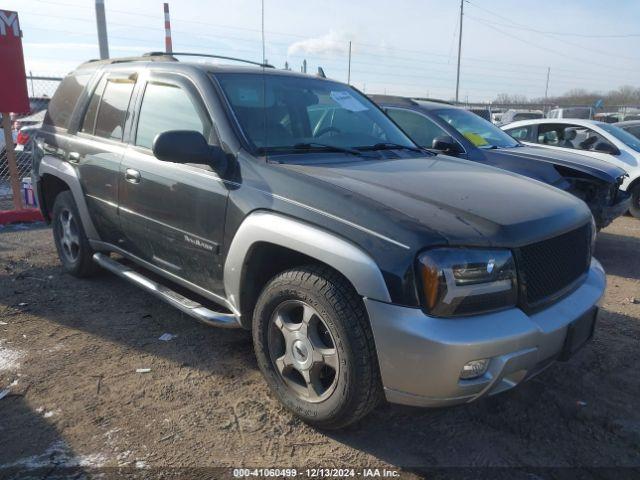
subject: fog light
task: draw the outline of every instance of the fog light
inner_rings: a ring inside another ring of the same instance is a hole
[[[464,365],[460,374],[460,379],[467,380],[476,378],[482,376],[487,371],[489,364],[489,359],[483,359],[479,360],[475,360],[471,361]]]

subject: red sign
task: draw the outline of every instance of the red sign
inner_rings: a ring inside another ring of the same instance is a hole
[[[29,113],[30,109],[27,88],[22,43],[21,39],[22,35],[20,30],[17,12],[0,10],[0,112]]]

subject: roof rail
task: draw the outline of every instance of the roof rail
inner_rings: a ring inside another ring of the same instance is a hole
[[[162,52],[148,52],[143,55],[143,57],[150,58],[165,56],[169,56],[174,57],[174,61],[176,56],[188,56],[199,57],[212,58],[235,61],[246,63],[266,68],[276,68],[270,64],[257,62],[234,57],[225,56],[209,54],[204,54],[188,52],[173,52],[169,54]]]
[[[425,97],[411,97],[415,100],[420,101],[425,101],[450,105],[456,105],[453,102],[440,99],[437,99]]]
[[[145,55],[141,56],[123,57],[110,58],[106,59],[92,59],[85,62],[79,67],[88,66],[107,65],[112,64],[132,62],[139,61],[178,61],[169,54],[155,55],[151,57]]]
[[[374,94],[368,94],[367,96],[376,103],[392,102],[395,103],[409,106],[418,105],[412,98],[392,95]]]

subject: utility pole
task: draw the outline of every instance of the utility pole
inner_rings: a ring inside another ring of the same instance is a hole
[[[108,40],[107,33],[105,10],[104,0],[95,0],[95,6],[98,38],[99,44],[100,58],[105,59],[109,58]]]
[[[460,24],[459,33],[458,55],[457,64],[457,70],[456,89],[455,100],[457,104],[459,97],[460,72],[461,58],[462,38],[463,24],[463,10],[464,0],[460,0],[460,15],[459,26]]]
[[[548,93],[550,77],[550,67],[548,67],[547,74],[546,82],[545,95],[544,107],[546,111],[547,105]]]
[[[262,46],[262,64],[266,64],[265,42],[265,38],[264,17],[264,0],[262,0],[261,4],[262,8],[261,19],[261,24]]]
[[[172,40],[170,19],[169,4],[165,2],[163,7],[164,13],[165,37],[165,53],[170,54],[172,53]]]
[[[353,42],[349,41],[348,64],[348,82],[346,83],[350,84],[351,66],[351,59],[352,47],[352,43]]]

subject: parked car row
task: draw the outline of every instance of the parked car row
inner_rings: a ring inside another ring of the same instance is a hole
[[[501,127],[513,137],[527,145],[536,146],[555,152],[575,152],[581,155],[622,169],[627,173],[620,187],[621,191],[627,192],[632,198],[629,210],[636,218],[640,218],[640,139],[625,129],[615,125],[592,120],[570,119],[544,119],[517,122]],[[633,124],[626,127],[633,129]]]
[[[275,397],[297,417],[322,428],[342,428],[369,413],[383,397],[395,403],[426,407],[461,404],[511,389],[542,371],[556,360],[567,360],[592,337],[605,282],[604,270],[593,256],[597,225],[606,225],[627,200],[619,190],[625,170],[605,161],[524,145],[479,116],[447,104],[375,96],[381,107],[347,84],[263,65],[243,67],[177,60],[181,54],[150,53],[142,57],[86,62],[65,78],[52,100],[35,144],[33,180],[42,214],[52,225],[53,238],[64,270],[81,278],[104,268],[208,325],[251,330],[258,365]]]
[[[421,147],[499,168],[538,180],[571,193],[587,203],[599,228],[604,228],[614,219],[627,211],[630,205],[629,194],[621,190],[626,174],[624,169],[612,163],[564,151],[547,151],[521,143],[516,135],[510,136],[488,121],[465,109],[444,103],[399,97],[372,95],[372,99]]]

